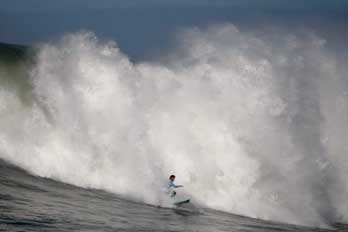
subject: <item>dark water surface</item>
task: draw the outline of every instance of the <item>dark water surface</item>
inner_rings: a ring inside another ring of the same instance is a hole
[[[201,213],[189,213],[179,210],[161,208],[133,202],[122,199],[113,194],[98,190],[80,188],[48,179],[33,176],[2,161],[0,161],[0,227],[2,231],[329,231],[322,229],[317,229],[281,224],[238,216],[221,212],[206,209]],[[343,227],[337,231],[348,231]]]

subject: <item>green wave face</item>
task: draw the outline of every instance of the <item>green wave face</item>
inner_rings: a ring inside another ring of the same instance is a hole
[[[34,49],[30,48],[26,46],[9,44],[0,43],[0,89],[10,90],[17,94],[23,102],[30,102],[30,96],[29,98],[31,87],[29,81],[29,76],[30,68],[33,64],[33,59],[35,55]]]
[[[29,49],[25,46],[19,45],[10,44],[0,43],[0,61],[3,63],[13,64],[16,63],[23,61],[23,59],[25,59]]]

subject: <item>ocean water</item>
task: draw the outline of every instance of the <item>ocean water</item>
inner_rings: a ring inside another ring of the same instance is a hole
[[[7,231],[131,231],[330,231],[322,229],[316,229],[248,218],[217,211],[205,209],[199,213],[167,208],[162,208],[126,200],[116,195],[99,190],[81,188],[48,179],[33,176],[20,169],[1,161],[0,166],[1,177],[0,182],[1,187],[0,204],[1,211],[0,216],[0,231]]]
[[[57,41],[44,43],[28,48],[18,46],[0,45],[0,136],[1,182],[1,226],[2,230],[33,231],[273,231],[306,231],[345,230],[348,214],[348,208],[345,203],[348,190],[346,174],[348,167],[346,139],[348,128],[347,67],[344,48],[338,52],[321,36],[310,30],[288,31],[273,29],[272,33],[246,32],[230,24],[222,24],[203,29],[189,28],[180,32],[176,47],[168,54],[149,61],[144,60],[132,61],[117,45],[117,41],[106,41],[87,31],[68,34]],[[178,191],[178,197],[191,199],[190,211],[169,207],[161,190],[170,173],[177,176],[176,183],[186,186]]]

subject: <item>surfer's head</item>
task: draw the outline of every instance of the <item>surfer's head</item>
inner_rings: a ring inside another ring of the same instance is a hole
[[[176,180],[175,179],[175,175],[170,175],[169,179],[172,181]]]

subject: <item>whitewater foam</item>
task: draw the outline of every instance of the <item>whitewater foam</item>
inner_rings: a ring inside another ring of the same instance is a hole
[[[326,50],[324,40],[310,33],[260,36],[241,32],[233,25],[214,26],[206,30],[190,29],[183,33],[181,42],[176,51],[166,61],[133,63],[118,48],[114,42],[100,42],[92,33],[84,32],[67,35],[60,42],[42,45],[30,74],[33,100],[30,105],[23,103],[19,97],[8,89],[0,88],[0,157],[25,169],[36,175],[52,178],[83,187],[103,189],[137,200],[153,204],[160,202],[162,181],[170,174],[175,173],[179,182],[185,186],[185,191],[199,204],[221,210],[254,217],[308,225],[321,225],[337,216],[346,217],[348,211],[341,203],[348,190],[345,175],[347,159],[343,156],[347,149],[344,142],[348,104],[344,90],[347,83],[341,71],[337,69],[336,58]],[[341,104],[338,112],[334,104]]]

